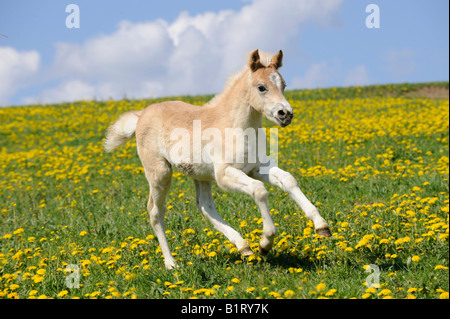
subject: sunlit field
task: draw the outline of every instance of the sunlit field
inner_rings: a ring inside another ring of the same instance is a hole
[[[418,298],[447,299],[449,293],[449,98],[424,97],[420,94],[422,87],[448,89],[448,83],[426,83],[293,91],[287,91],[286,95],[294,110],[294,120],[290,126],[279,129],[278,165],[296,177],[302,190],[317,207],[330,226],[332,237],[323,239],[315,234],[313,225],[294,202],[281,190],[267,186],[272,216],[278,229],[274,247],[267,256],[242,257],[233,246],[204,219],[195,204],[194,182],[174,170],[171,189],[166,202],[166,234],[179,268],[171,271],[165,269],[162,254],[151,227],[146,207],[149,188],[133,141],[107,155],[101,148],[106,129],[122,112],[143,108],[160,100],[89,101],[54,105],[0,108],[0,298],[265,298],[356,298],[371,299],[394,298]],[[262,231],[262,220],[254,202],[247,195],[225,192],[214,186],[213,191],[217,209],[228,223],[238,230],[256,252]],[[199,105],[204,104],[211,96],[164,98],[181,100]]]

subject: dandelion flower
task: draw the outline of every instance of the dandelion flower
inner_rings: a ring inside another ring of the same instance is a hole
[[[19,288],[20,286],[16,284],[11,284],[9,287],[10,290],[13,291]]]
[[[282,294],[273,291],[268,293],[270,294],[268,295],[270,295],[275,298],[279,298],[281,295]]]
[[[44,279],[44,277],[43,276],[35,275],[32,277],[32,279],[35,283],[39,283],[43,281]]]
[[[334,295],[337,291],[336,289],[330,289],[326,294],[325,292],[325,296],[328,296],[329,297]]]
[[[449,292],[445,292],[445,291],[441,293],[439,297],[441,299],[449,299]]]
[[[411,260],[415,262],[419,262],[420,261],[420,257],[416,255],[414,256],[413,256]]]
[[[324,291],[326,288],[326,284],[322,283],[320,283],[316,286],[316,290],[319,292]]]
[[[39,292],[36,290],[32,290],[29,292],[29,296],[34,296]]]
[[[15,235],[19,235],[23,233],[24,231],[24,229],[23,228],[19,228],[12,233]]]
[[[389,296],[392,292],[392,291],[388,289],[385,289],[381,290],[378,294],[378,296]]]
[[[291,290],[288,290],[284,292],[284,296],[288,298],[289,298],[295,295],[295,292]]]
[[[433,269],[436,270],[442,270],[440,269],[445,270],[450,269],[447,267],[442,265],[438,265]]]

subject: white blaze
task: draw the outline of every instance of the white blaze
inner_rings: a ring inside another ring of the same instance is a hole
[[[270,78],[269,76],[271,82],[275,85],[281,90],[282,90],[282,82],[281,78],[278,73],[274,72],[272,74],[271,72]]]

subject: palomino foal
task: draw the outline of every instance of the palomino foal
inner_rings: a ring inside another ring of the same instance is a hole
[[[248,63],[241,72],[229,79],[223,92],[202,107],[192,105],[179,101],[164,102],[151,105],[142,111],[133,111],[123,114],[108,130],[104,146],[107,153],[136,135],[138,153],[144,168],[145,174],[150,186],[148,209],[152,227],[158,239],[168,269],[176,268],[176,263],[170,251],[164,229],[164,202],[170,187],[173,167],[195,180],[196,202],[199,209],[208,220],[235,245],[242,255],[252,255],[253,251],[241,235],[224,221],[216,210],[211,192],[212,182],[216,181],[219,187],[227,191],[238,191],[250,195],[260,209],[263,221],[263,232],[258,251],[265,256],[273,245],[276,229],[269,212],[268,195],[263,183],[275,185],[287,192],[313,222],[317,233],[327,238],[331,235],[328,225],[320,215],[317,209],[303,194],[293,176],[277,167],[273,161],[249,156],[259,147],[249,137],[239,150],[232,145],[226,145],[224,136],[232,129],[245,131],[254,130],[256,138],[261,135],[262,116],[282,127],[289,125],[293,117],[293,110],[284,96],[285,83],[278,70],[282,65],[282,50],[275,55],[269,55],[256,50],[251,53]],[[202,138],[209,132],[212,141],[207,145],[214,151],[204,152],[207,143],[204,139],[196,140],[194,123],[201,123]],[[232,148],[232,160],[226,160],[223,153]],[[181,134],[181,141],[174,137],[174,132],[181,129],[186,134]],[[190,152],[197,146],[203,156],[196,156],[199,152]],[[187,147],[188,153],[181,150],[179,145]],[[236,160],[238,154],[241,160]]]

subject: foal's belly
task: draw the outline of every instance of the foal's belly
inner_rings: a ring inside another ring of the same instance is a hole
[[[174,168],[183,174],[194,179],[199,180],[215,180],[214,168],[213,164],[203,163],[195,163],[186,162],[182,163],[177,163],[173,164]]]
[[[215,180],[215,169],[213,163],[193,163],[186,162],[180,163],[172,164],[174,168],[183,174],[194,179],[204,181],[208,180],[211,181]],[[256,163],[239,163],[241,164],[233,163],[227,164],[236,168],[240,170],[246,174],[250,173],[257,166]]]

